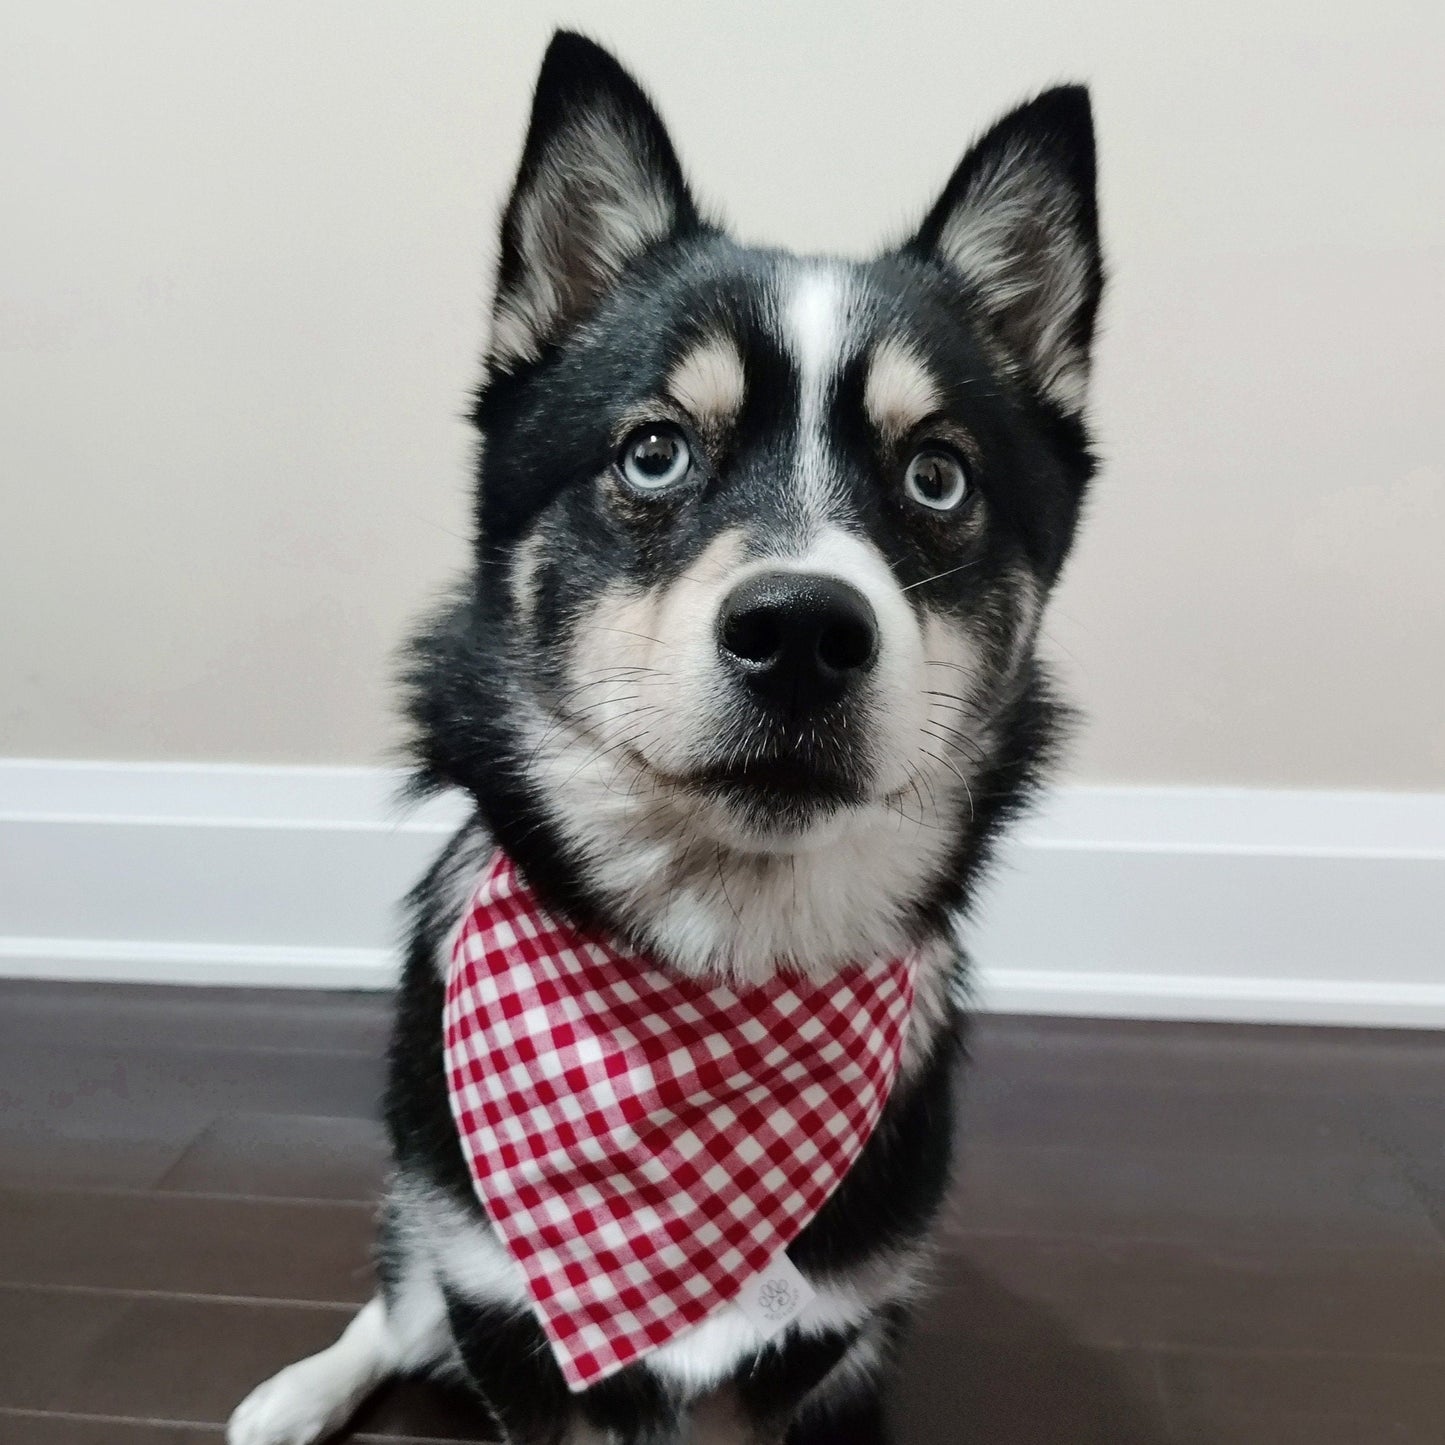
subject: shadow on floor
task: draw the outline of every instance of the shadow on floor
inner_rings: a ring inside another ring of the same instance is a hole
[[[949,1259],[945,1277],[908,1342],[903,1370],[893,1389],[898,1445],[1085,1445],[1175,1445],[1151,1358],[1143,1352],[1110,1349],[1083,1343],[1043,1307],[1012,1292],[965,1260]]]

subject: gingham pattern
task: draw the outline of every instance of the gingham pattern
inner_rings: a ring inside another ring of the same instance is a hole
[[[451,1106],[478,1196],[526,1279],[535,1309],[570,1388],[584,1389],[669,1341],[729,1301],[797,1236],[837,1186],[871,1134],[895,1077],[913,994],[912,960],[854,968],[822,985],[790,977],[739,992],[677,977],[550,917],[504,855],[496,855],[482,877],[455,938],[445,1012],[445,1056]]]

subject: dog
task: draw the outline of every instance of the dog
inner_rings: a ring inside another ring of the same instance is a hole
[[[461,789],[475,810],[410,899],[411,935],[396,1011],[385,1112],[395,1161],[379,1224],[379,1290],[333,1346],[257,1387],[231,1418],[230,1445],[301,1445],[340,1429],[374,1386],[402,1373],[460,1380],[504,1439],[523,1445],[665,1445],[685,1441],[873,1445],[885,1439],[884,1380],[929,1261],[929,1231],[950,1179],[951,1101],[967,1009],[968,965],[959,933],[1000,830],[1033,796],[1069,717],[1035,651],[1042,609],[1069,552],[1094,463],[1084,414],[1101,279],[1091,104],[1083,86],[1052,88],[1004,117],[969,150],[916,232],[875,259],[859,262],[741,246],[697,206],[658,112],[619,62],[586,38],[560,32],[545,55],[515,187],[505,208],[484,378],[473,412],[481,438],[471,575],[410,646],[404,671],[420,789]],[[897,1075],[878,1124],[839,1185],[787,1250],[813,1297],[782,1333],[769,1338],[731,1304],[587,1390],[569,1389],[471,1177],[448,1100],[442,1021],[454,937],[472,889],[499,848],[556,914],[619,939],[677,978],[758,988],[783,973],[823,984],[843,969],[907,954],[916,969]]]

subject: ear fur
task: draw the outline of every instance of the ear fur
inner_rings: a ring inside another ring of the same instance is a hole
[[[671,143],[657,112],[636,82],[607,51],[578,34],[559,30],[548,47],[538,79],[528,134],[512,195],[504,213],[489,354],[491,366],[506,370],[531,360],[585,316],[629,264],[658,241],[701,224]]]
[[[1039,390],[1067,413],[1081,412],[1085,401],[1091,348],[1103,278],[1098,230],[1094,135],[1088,91],[1082,86],[1062,86],[1048,91],[1004,117],[967,153],[905,252],[938,259],[965,281],[1011,355],[1023,366]]]

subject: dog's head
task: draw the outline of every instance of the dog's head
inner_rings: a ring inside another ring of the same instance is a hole
[[[431,771],[473,790],[498,836],[570,904],[601,912],[682,964],[752,966],[765,955],[814,968],[896,944],[957,886],[977,843],[969,829],[1035,748],[1040,731],[1033,647],[1042,603],[1064,561],[1091,466],[1082,415],[1100,283],[1090,108],[1082,88],[1054,89],[1002,120],[967,154],[915,236],[867,264],[743,248],[698,212],[660,118],[630,76],[590,41],[559,34],[544,61],[518,179],[505,213],[487,367],[475,414],[483,435],[475,574],[466,597],[422,643],[413,704]]]

